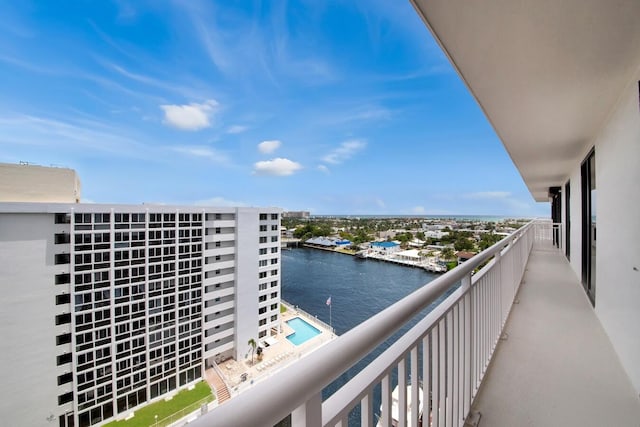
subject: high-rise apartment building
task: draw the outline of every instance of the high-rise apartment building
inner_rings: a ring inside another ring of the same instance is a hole
[[[0,396],[3,420],[7,425],[84,426],[100,424],[200,379],[210,363],[231,357],[243,360],[248,349],[247,340],[264,338],[278,331],[280,316],[280,210],[275,208],[233,208],[31,203],[0,203],[0,281],[3,293],[0,326],[2,342],[0,370],[3,381]]]

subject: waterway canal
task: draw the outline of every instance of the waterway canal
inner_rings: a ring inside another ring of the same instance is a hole
[[[371,260],[360,260],[348,255],[306,248],[301,248],[282,252],[282,298],[329,324],[329,308],[326,304],[328,298],[332,297],[331,322],[337,334],[341,335],[437,277],[421,269]],[[417,317],[383,344],[364,360],[342,375],[323,391],[323,398],[327,397],[344,384],[406,331],[418,321]],[[374,395],[374,407],[377,413],[380,403],[379,390]],[[358,425],[359,417],[350,416],[349,425]],[[429,309],[420,314],[425,315]]]

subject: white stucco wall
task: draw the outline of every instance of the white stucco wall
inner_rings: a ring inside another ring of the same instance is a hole
[[[56,167],[48,167],[32,165],[0,163],[0,202],[37,202],[60,203],[79,203],[81,196],[81,187],[80,180],[76,172],[72,169]]]
[[[570,247],[571,252],[570,257],[570,264],[578,279],[581,280],[582,250],[581,246],[582,238],[581,234],[582,230],[581,205],[581,184],[580,165],[577,165],[570,176],[570,185],[571,189],[570,204],[571,226]]]
[[[65,413],[58,406],[58,396],[72,390],[72,383],[57,386],[57,376],[64,373],[64,368],[56,366],[56,356],[70,350],[70,345],[56,346],[56,336],[70,329],[70,325],[55,326],[55,316],[66,310],[55,304],[55,295],[69,289],[67,285],[54,285],[54,275],[65,267],[54,265],[54,214],[0,214],[0,258],[2,262],[0,273],[0,284],[3,302],[0,312],[0,376],[2,383],[0,390],[0,411],[3,426],[58,426],[60,412]],[[71,371],[71,364],[66,368]]]
[[[259,216],[258,210],[253,208],[238,208],[236,215],[237,220],[236,237],[237,250],[236,267],[236,282],[235,341],[236,345],[234,358],[242,361],[249,350],[248,340],[252,338],[258,341],[258,292]]]
[[[640,394],[640,334],[638,329],[640,325],[640,182],[640,114],[638,81],[640,77],[639,72],[626,89],[610,119],[595,142],[596,162],[597,215],[596,311],[636,389]]]

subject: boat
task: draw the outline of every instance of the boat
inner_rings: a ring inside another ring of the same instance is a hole
[[[392,392],[391,419],[391,427],[397,427],[399,423],[399,389],[397,385]],[[407,427],[417,427],[412,425],[412,421],[410,418],[410,412],[412,395],[411,390],[411,385],[407,385],[406,400],[407,398]],[[418,400],[419,416],[418,427],[422,427],[423,409],[423,401],[424,403],[422,385],[418,389]],[[377,427],[384,427],[380,418],[377,423]],[[382,412],[382,405],[380,409]]]
[[[447,271],[447,267],[439,264],[429,263],[428,264],[424,266],[424,269],[429,272],[436,273],[444,273]]]
[[[368,254],[366,250],[363,250],[356,252],[355,257],[358,259],[366,259],[368,258]]]

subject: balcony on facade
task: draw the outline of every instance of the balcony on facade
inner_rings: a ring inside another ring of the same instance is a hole
[[[391,391],[399,384],[400,425],[418,425],[418,410],[405,402],[417,402],[418,387],[423,387],[422,395],[432,397],[423,403],[423,414],[430,414],[434,426],[459,426],[482,419],[482,425],[631,425],[640,418],[640,402],[603,329],[599,324],[582,288],[559,248],[553,244],[553,229],[550,222],[533,222],[467,262],[439,278],[284,370],[279,372],[194,422],[195,427],[219,425],[273,425],[290,416],[293,426],[336,426],[361,425],[391,425]],[[431,306],[433,310],[346,384],[323,402],[321,391],[421,311]],[[381,407],[374,407],[374,393],[381,393]],[[434,308],[432,303],[445,294],[450,295]]]

